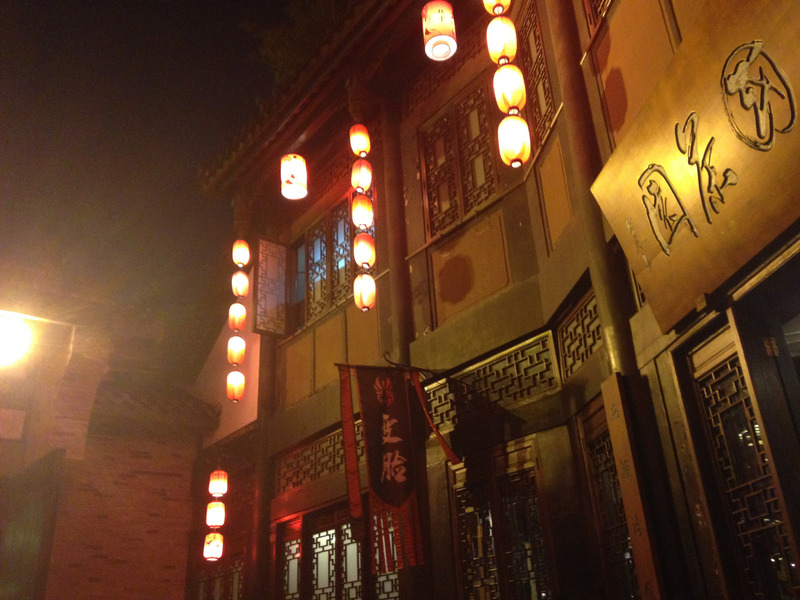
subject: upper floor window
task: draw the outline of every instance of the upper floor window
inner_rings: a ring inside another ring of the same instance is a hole
[[[458,98],[448,107],[446,111],[421,130],[420,138],[426,197],[426,230],[429,238],[435,237],[489,201],[497,190],[498,182],[494,137],[495,128],[490,111],[494,106],[487,85],[481,84]]]
[[[347,299],[352,293],[352,285],[355,272],[352,254],[352,242],[355,232],[350,213],[351,192],[303,234],[292,247],[289,288],[291,328],[295,330],[311,322]],[[374,228],[369,231],[374,236]]]

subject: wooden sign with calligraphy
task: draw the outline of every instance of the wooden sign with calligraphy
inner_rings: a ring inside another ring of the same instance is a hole
[[[617,236],[663,332],[668,331],[694,307],[800,217],[799,185],[800,129],[797,104],[800,87],[800,46],[795,39],[800,28],[800,3],[795,0],[751,0],[744,4],[731,0],[708,0],[694,27],[685,38],[661,80],[592,186],[592,191]]]

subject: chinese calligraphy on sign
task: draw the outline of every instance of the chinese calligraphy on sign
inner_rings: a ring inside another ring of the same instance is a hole
[[[769,151],[773,146],[776,132],[782,134],[792,130],[796,121],[796,109],[793,91],[785,73],[763,49],[764,42],[760,39],[738,46],[730,55],[723,68],[721,81],[725,109],[730,123],[738,138],[751,147],[761,151]]]
[[[763,41],[753,41],[736,48],[725,61],[721,83],[725,108],[731,126],[739,139],[752,148],[767,152],[773,147],[775,133],[786,133],[794,127],[796,119],[794,94],[786,75],[763,49]],[[678,150],[687,158],[689,166],[695,167],[699,195],[706,220],[710,225],[713,221],[712,216],[720,213],[721,205],[725,203],[725,189],[737,185],[739,177],[733,169],[725,168],[720,176],[712,156],[716,137],[711,137],[703,149],[702,159],[699,152],[699,115],[692,111],[681,128],[680,122],[675,125],[675,140]],[[650,164],[637,180],[652,231],[664,254],[670,257],[672,242],[678,227],[684,223],[695,237],[699,237],[698,231],[662,164]],[[749,128],[743,122],[747,113],[752,113]],[[739,107],[735,106],[732,98],[738,99]]]
[[[398,419],[393,417],[390,412],[394,403],[394,396],[391,378],[378,376],[375,380],[373,387],[378,404],[381,408],[382,428],[382,462],[381,483],[388,482],[402,483],[406,481],[406,466],[407,460],[395,446],[403,442],[403,438],[393,434],[393,427],[398,423]]]

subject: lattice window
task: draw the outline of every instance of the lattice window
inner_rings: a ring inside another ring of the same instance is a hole
[[[502,562],[505,566],[505,597],[509,600],[536,598],[543,599],[553,597],[546,557],[544,537],[541,526],[539,503],[533,471],[529,469],[507,475],[500,480],[499,487],[502,510],[504,549]]]
[[[528,98],[527,109],[531,119],[532,128],[534,132],[533,147],[534,151],[542,146],[555,117],[556,107],[543,42],[540,22],[535,0],[529,0],[525,7],[519,23],[519,61],[524,74],[528,90]]]
[[[511,600],[546,599],[552,598],[551,578],[547,557],[545,536],[534,471],[535,452],[529,438],[510,443],[494,451],[493,461],[496,466],[494,473],[480,473],[472,475],[463,466],[454,470],[453,497],[455,504],[461,583],[464,597],[470,600],[499,599]],[[508,473],[502,465],[519,464],[519,469]]]
[[[342,430],[338,429],[333,432],[300,447],[279,457],[276,466],[276,494],[281,494],[321,478],[344,470],[344,451]],[[364,456],[364,450],[361,421],[355,423],[356,431],[357,453],[361,460]]]
[[[638,584],[632,554],[630,540],[609,433],[607,429],[586,443],[592,479],[596,497],[605,570],[606,575],[610,580],[607,584],[613,589],[607,590],[611,597],[639,599]]]
[[[490,489],[487,484],[475,485],[458,489],[455,494],[457,514],[458,538],[462,569],[462,581],[465,597],[469,600],[491,600],[500,599],[498,567],[495,547],[494,530],[490,500]]]
[[[399,581],[397,572],[374,576],[368,554],[364,553],[361,544],[354,535],[348,508],[342,505],[310,514],[277,525],[277,545],[276,568],[278,576],[278,597],[283,600],[358,600],[365,596],[379,600],[400,600]],[[364,588],[371,591],[367,594],[363,593]]]
[[[292,296],[294,304],[301,309],[305,296],[305,322],[309,323],[326,313],[331,308],[345,301],[352,292],[353,267],[351,254],[353,233],[350,216],[350,194],[338,204],[304,234],[303,238],[293,246],[294,265],[290,280],[293,288]],[[303,323],[302,319],[292,324],[295,329],[300,327]]]
[[[488,90],[484,84],[472,89],[453,103],[444,114],[420,131],[420,140],[427,205],[426,212],[426,224],[429,237],[435,237],[461,220],[464,216],[486,204],[495,193],[498,181],[493,141],[493,129],[488,110],[490,103]]]
[[[466,411],[478,395],[482,402],[511,402],[537,396],[549,390],[556,389],[560,384],[552,349],[552,334],[548,332],[525,341],[490,358],[453,375],[446,380],[435,382],[426,387],[430,414],[437,427],[446,431],[454,425],[457,404],[459,411]]]
[[[797,578],[791,539],[781,507],[780,491],[776,484],[762,432],[742,370],[739,356],[734,353],[721,360],[717,365],[695,379],[699,406],[703,414],[709,449],[713,455],[714,467],[727,510],[729,530],[734,541],[732,550],[738,558],[739,566],[748,588],[748,596],[754,599],[800,598],[800,583]]]
[[[307,275],[306,292],[306,305],[307,317],[309,321],[325,311],[328,306],[328,228],[326,220],[322,220],[306,233],[306,271]]]
[[[590,292],[567,318],[559,324],[557,333],[562,374],[564,381],[577,371],[602,345],[602,334],[595,295]]]

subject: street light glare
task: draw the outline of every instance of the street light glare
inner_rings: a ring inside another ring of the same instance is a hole
[[[31,328],[28,324],[21,316],[10,313],[0,313],[0,367],[7,367],[17,362],[27,353],[31,346],[33,335]]]

